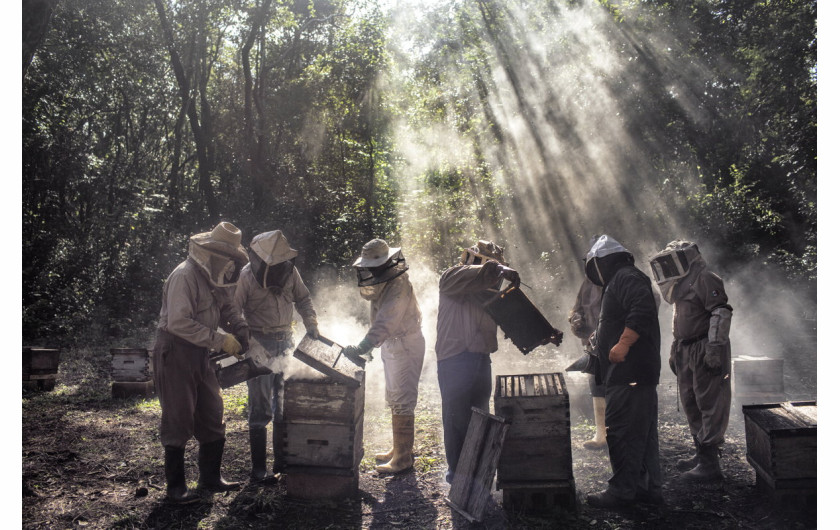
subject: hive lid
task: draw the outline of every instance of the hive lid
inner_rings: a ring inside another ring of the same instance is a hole
[[[361,386],[361,380],[355,375],[363,370],[345,356],[341,354],[342,346],[322,336],[315,340],[307,335],[302,339],[293,353],[294,357],[315,369],[343,383],[356,387]]]
[[[484,309],[499,326],[505,334],[523,354],[527,354],[537,347],[550,342],[558,344],[562,341],[563,333],[557,331],[519,288],[514,286],[510,286],[498,292],[484,305]]]

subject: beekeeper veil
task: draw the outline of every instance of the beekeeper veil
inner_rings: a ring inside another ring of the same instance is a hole
[[[634,264],[634,259],[631,253],[617,241],[608,235],[604,234],[597,238],[587,254],[585,264],[585,271],[587,278],[595,284],[603,287],[607,285],[618,269],[629,264],[630,265]]]
[[[465,249],[462,253],[460,260],[460,264],[465,265],[482,265],[489,260],[493,260],[498,262],[503,265],[507,266],[508,264],[504,259],[504,248],[499,246],[492,241],[480,240],[474,245]]]
[[[298,251],[291,248],[284,234],[279,229],[259,234],[253,238],[249,246],[249,258],[251,263],[252,273],[261,287],[271,289],[279,289],[283,287],[293,272]]]
[[[401,275],[409,269],[400,247],[390,247],[387,242],[381,239],[373,239],[363,246],[360,257],[352,264],[357,273],[361,296],[368,300],[376,299],[384,287],[386,282],[390,281]]]
[[[704,263],[696,243],[690,241],[674,240],[652,258],[650,264],[654,279],[658,286],[663,297],[667,303],[672,304],[679,296],[677,292],[680,281],[687,277],[692,270],[692,265]],[[699,268],[694,265],[694,269]]]
[[[248,261],[248,256],[241,244],[241,231],[231,223],[222,221],[212,231],[197,234],[192,236],[189,241],[188,256],[206,273],[211,284],[218,287],[227,287],[235,284],[242,268]]]

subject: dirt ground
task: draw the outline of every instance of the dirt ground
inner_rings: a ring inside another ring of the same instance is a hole
[[[636,508],[617,513],[596,509],[584,503],[585,494],[603,489],[610,474],[607,452],[586,450],[581,446],[595,431],[587,412],[588,395],[571,394],[573,466],[578,501],[574,510],[559,509],[546,513],[514,513],[503,509],[502,492],[494,489],[483,522],[469,523],[444,502],[450,487],[442,480],[445,467],[440,420],[439,392],[428,385],[422,388],[416,419],[415,467],[411,472],[382,478],[374,470],[373,454],[385,448],[390,432],[390,418],[384,409],[366,409],[364,423],[364,458],[361,465],[358,497],[336,501],[305,501],[288,496],[284,479],[276,486],[262,487],[248,486],[237,492],[205,496],[200,503],[183,508],[164,503],[163,451],[158,438],[159,405],[156,399],[112,400],[107,351],[63,351],[56,388],[49,392],[24,392],[22,402],[22,528],[342,528],[491,528],[729,528],[796,529],[817,528],[815,497],[799,502],[774,502],[757,488],[755,472],[747,461],[743,414],[735,404],[722,459],[725,482],[708,486],[685,485],[676,480],[675,462],[686,455],[691,440],[681,411],[677,410],[676,386],[665,378],[659,388],[661,465],[665,481],[664,508]],[[224,391],[227,440],[223,464],[223,475],[230,480],[246,480],[250,467],[244,383]],[[512,373],[541,373],[562,371],[558,362],[534,354],[521,358],[521,370]],[[786,382],[790,399],[815,398],[815,380]],[[197,446],[191,442],[187,448],[187,481],[195,486]]]

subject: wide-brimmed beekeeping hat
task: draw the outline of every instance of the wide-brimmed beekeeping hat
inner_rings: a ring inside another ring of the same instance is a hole
[[[222,221],[212,231],[201,233],[191,236],[190,242],[205,249],[228,257],[234,260],[235,264],[240,268],[248,263],[248,256],[241,244],[242,234],[241,230],[230,222]]]

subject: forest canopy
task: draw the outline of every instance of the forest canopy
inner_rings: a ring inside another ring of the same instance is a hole
[[[812,316],[816,306],[817,157],[817,25],[815,0],[460,0],[432,3],[325,0],[23,0],[22,147],[23,343],[106,340],[146,334],[156,322],[163,279],[186,254],[188,237],[227,219],[242,229],[245,244],[259,232],[280,228],[299,251],[298,268],[314,290],[324,271],[351,282],[348,267],[364,243],[376,236],[401,245],[409,258],[439,272],[480,236],[509,247],[523,267],[546,272],[534,288],[574,291],[589,237],[606,232],[638,250],[637,263],[672,239],[696,239],[723,272],[748,262],[807,296],[802,316]]]

